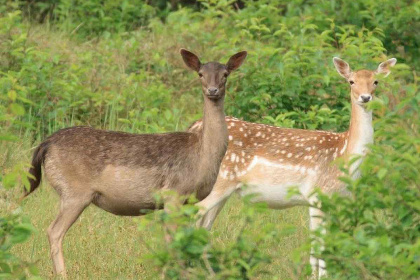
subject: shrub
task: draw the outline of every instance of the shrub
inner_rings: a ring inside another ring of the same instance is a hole
[[[29,221],[18,214],[10,214],[5,216],[0,217],[0,279],[42,279],[36,276],[39,274],[36,264],[24,261],[14,255],[9,251],[17,244],[25,242],[35,230]]]
[[[0,77],[0,86],[2,91],[0,95],[0,184],[0,190],[4,189],[8,190],[17,186],[29,186],[26,170],[28,165],[20,163],[11,165],[8,161],[11,152],[10,148],[13,143],[19,141],[19,137],[16,134],[16,128],[28,126],[30,125],[17,119],[26,114],[25,107],[21,104],[30,103],[21,92],[18,85],[14,90],[7,86],[16,82],[16,80],[11,79],[2,73]],[[35,264],[21,259],[11,253],[12,248],[18,244],[26,241],[35,230],[27,219],[19,213],[20,208],[11,202],[3,199],[3,196],[0,200],[1,208],[9,210],[0,216],[0,279],[38,279],[38,271]],[[16,61],[20,59],[20,52],[15,50],[22,47],[23,36],[20,34],[10,34],[8,38],[3,30],[12,30],[19,19],[19,12],[15,12],[6,18],[0,18],[0,28],[1,48],[15,47],[6,55],[9,55],[8,59]],[[15,41],[9,39],[14,36]]]
[[[273,224],[268,223],[263,226],[258,233],[248,231],[248,226],[257,218],[257,214],[264,213],[267,209],[265,204],[250,204],[251,197],[244,197],[245,205],[242,210],[241,221],[242,226],[238,235],[232,238],[232,242],[223,247],[214,242],[210,233],[206,229],[195,227],[198,217],[198,207],[190,204],[181,206],[172,203],[166,204],[166,211],[155,212],[146,216],[141,222],[140,231],[153,230],[158,233],[152,241],[141,240],[149,249],[147,257],[143,260],[152,263],[156,270],[156,276],[165,279],[254,279],[266,274],[264,267],[271,262],[271,256],[262,250],[265,240],[292,233],[295,229],[290,227],[281,232],[273,231]],[[171,201],[173,201],[174,194],[171,194]],[[196,201],[190,198],[190,203]]]

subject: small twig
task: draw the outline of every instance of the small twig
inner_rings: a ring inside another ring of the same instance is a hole
[[[212,268],[210,263],[208,259],[207,250],[209,248],[206,248],[203,253],[203,260],[205,265],[207,269],[210,274],[211,278],[214,278],[216,275],[213,269]]]
[[[76,32],[77,32],[78,29],[83,25],[84,25],[84,22],[80,23],[75,29],[72,30],[74,31],[70,32],[70,36],[74,34]]]

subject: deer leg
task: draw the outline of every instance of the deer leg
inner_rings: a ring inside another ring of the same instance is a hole
[[[195,205],[201,208],[199,213],[202,217],[197,221],[197,226],[204,227],[209,230],[210,230],[217,216],[223,207],[230,195],[235,191],[235,187],[225,188],[221,188],[223,183],[217,181],[212,191],[205,199]]]
[[[207,230],[211,230],[212,227],[215,220],[227,201],[229,197],[226,197],[220,201],[219,202],[219,203],[212,208],[213,209],[208,210],[200,220],[199,223],[200,223],[199,226],[202,227],[206,228]]]
[[[55,274],[60,275],[66,278],[66,273],[62,249],[62,242],[65,235],[68,230],[71,226],[77,219],[83,211],[89,204],[91,200],[82,200],[79,198],[72,199],[62,199],[61,201],[60,212],[57,217],[48,228],[48,234],[50,246],[51,256],[53,262],[53,266]]]
[[[314,277],[318,279],[327,274],[326,273],[325,266],[325,262],[321,259],[316,258],[314,255],[315,255],[315,251],[313,246],[312,245],[310,258],[310,262],[312,269],[312,273]],[[309,208],[310,220],[310,228],[311,232],[312,232],[318,229],[322,222],[322,220],[323,212],[320,210],[316,208],[311,207]],[[320,249],[323,250],[323,248]]]

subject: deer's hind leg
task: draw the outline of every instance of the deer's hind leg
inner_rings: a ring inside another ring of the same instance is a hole
[[[57,217],[51,224],[48,229],[48,237],[49,239],[51,256],[53,263],[54,272],[59,275],[66,277],[66,273],[63,254],[62,249],[62,242],[67,231],[77,219],[86,207],[91,203],[92,199],[92,195],[85,195],[83,196],[77,196],[63,197],[61,198],[60,211]]]

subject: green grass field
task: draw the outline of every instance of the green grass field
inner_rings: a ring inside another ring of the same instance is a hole
[[[138,221],[142,217],[121,217],[110,214],[92,205],[88,207],[69,231],[63,243],[63,247],[69,279],[153,279],[151,271],[152,267],[140,260],[147,254],[147,250],[140,240],[140,233],[137,228]],[[21,211],[30,218],[37,231],[28,242],[14,248],[14,253],[25,260],[37,262],[41,277],[48,279],[53,279],[52,265],[49,255],[49,247],[46,230],[57,214],[59,201],[58,196],[52,188],[44,182],[38,190],[25,199],[21,207]],[[306,207],[297,207],[286,210],[271,210],[258,216],[258,220],[251,224],[250,233],[259,231],[260,224],[273,223],[280,232],[286,225],[292,225],[296,227],[296,233],[281,237],[280,242],[274,240],[262,246],[274,257],[274,263],[266,268],[280,279],[290,278],[292,269],[290,258],[292,250],[303,244],[308,239],[308,220]],[[212,231],[212,241],[222,244],[233,241],[243,222],[240,215],[240,210],[243,206],[242,201],[235,194],[227,204],[216,221]],[[7,206],[6,201],[14,201],[21,196],[20,190],[16,189],[11,193],[3,192],[0,212],[11,210],[12,205]],[[146,242],[151,239],[155,232],[151,231],[141,238]]]

